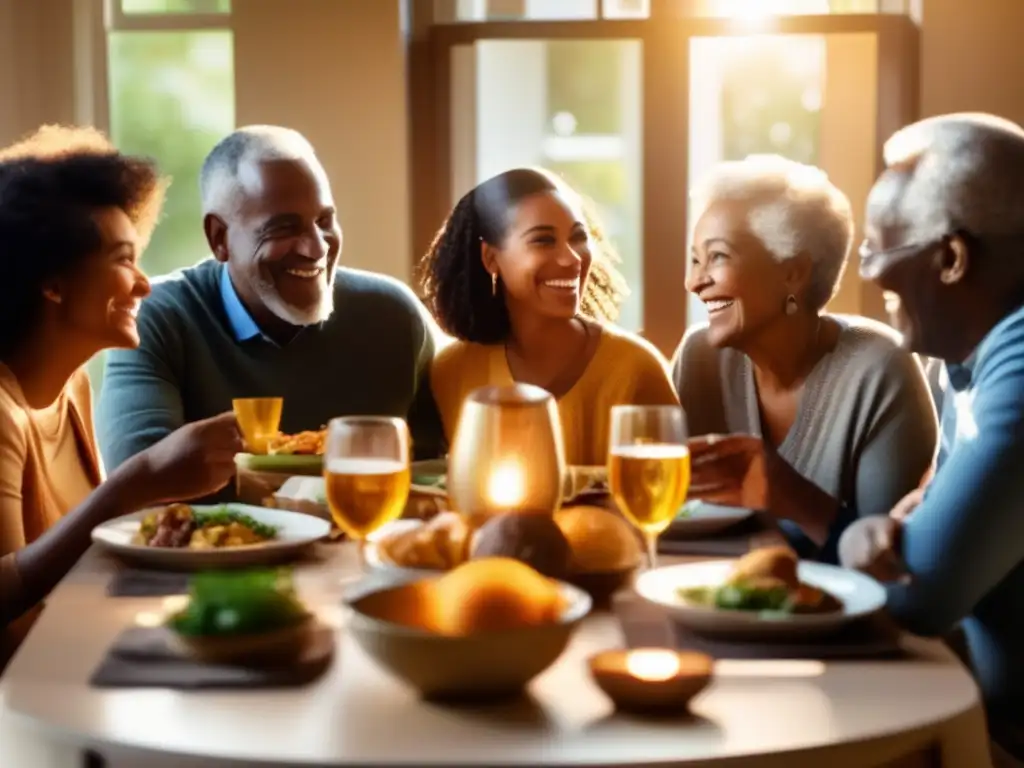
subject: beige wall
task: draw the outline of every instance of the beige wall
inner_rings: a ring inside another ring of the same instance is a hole
[[[0,147],[31,131],[43,122],[70,122],[75,116],[74,61],[72,38],[73,23],[67,0],[0,0]]]
[[[234,3],[237,123],[273,123],[287,125],[303,132],[317,148],[331,179],[345,236],[343,262],[408,279],[410,274],[407,125],[404,52],[397,0],[249,0]]]
[[[988,111],[1024,124],[1024,46],[1020,37],[1024,26],[1024,0],[923,0],[923,30],[921,50],[921,115],[926,116],[957,111]]]

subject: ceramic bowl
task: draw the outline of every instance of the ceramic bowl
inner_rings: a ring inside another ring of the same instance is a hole
[[[213,664],[254,665],[283,665],[295,661],[307,647],[318,624],[315,616],[311,615],[300,622],[290,627],[259,634],[232,636],[212,636],[206,637],[182,635],[168,628],[175,645],[197,660]]]
[[[591,609],[592,601],[587,593],[569,584],[558,583],[567,604],[559,621],[515,630],[458,636],[438,634],[397,622],[397,616],[409,616],[409,590],[422,574],[394,575],[386,587],[379,581],[362,587],[357,585],[345,599],[350,609],[347,627],[363,650],[382,667],[429,699],[474,701],[502,699],[519,695],[530,681],[553,664],[566,648],[575,629]]]

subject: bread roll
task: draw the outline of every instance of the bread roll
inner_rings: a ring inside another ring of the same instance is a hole
[[[562,579],[567,572],[570,558],[570,546],[560,528],[550,516],[541,514],[513,514],[498,515],[485,523],[474,535],[471,550],[471,558],[498,557],[511,558],[527,564],[540,573],[551,578]]]
[[[625,520],[615,513],[601,507],[591,506],[564,507],[553,518],[569,542],[571,552],[569,570],[573,573],[607,573],[628,570],[638,566],[642,558],[642,551],[636,532]]]

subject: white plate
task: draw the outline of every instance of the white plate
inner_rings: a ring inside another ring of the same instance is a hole
[[[396,565],[386,558],[381,552],[377,543],[384,537],[410,530],[425,525],[422,521],[410,519],[399,519],[386,524],[368,536],[364,545],[363,554],[365,563],[369,568],[418,573],[426,573],[435,574],[439,572],[433,570],[408,568]]]
[[[673,538],[684,539],[695,538],[712,535],[748,519],[754,512],[748,509],[728,507],[698,502],[692,502],[687,505],[687,515],[675,518],[665,533]]]
[[[790,639],[827,634],[854,620],[870,615],[881,609],[886,601],[886,590],[875,580],[858,572],[813,562],[799,562],[798,575],[802,582],[829,592],[843,603],[843,609],[835,613],[815,615],[792,615],[725,610],[693,605],[678,595],[677,589],[719,585],[725,581],[734,567],[735,560],[719,560],[663,567],[639,574],[634,587],[641,597],[666,609],[674,620],[701,634],[750,639]]]
[[[280,510],[232,503],[225,505],[194,505],[194,509],[200,512],[216,510],[226,506],[229,510],[247,515],[259,522],[276,527],[278,531],[275,539],[256,545],[212,549],[164,548],[134,544],[132,540],[145,516],[154,510],[147,510],[111,520],[92,530],[92,540],[102,548],[126,560],[153,567],[185,571],[275,564],[297,557],[309,546],[328,535],[331,524],[315,516]]]

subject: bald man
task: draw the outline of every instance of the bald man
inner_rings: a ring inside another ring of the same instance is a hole
[[[109,471],[183,424],[229,410],[234,397],[283,396],[282,430],[289,433],[319,428],[334,417],[348,415],[387,415],[408,418],[417,457],[431,458],[444,452],[442,432],[427,378],[434,352],[435,326],[416,296],[403,283],[384,276],[337,266],[343,241],[329,181],[311,145],[297,131],[273,126],[251,126],[236,131],[221,141],[204,161],[201,178],[204,231],[213,257],[157,281],[139,313],[140,348],[109,353],[97,414],[98,439]]]

